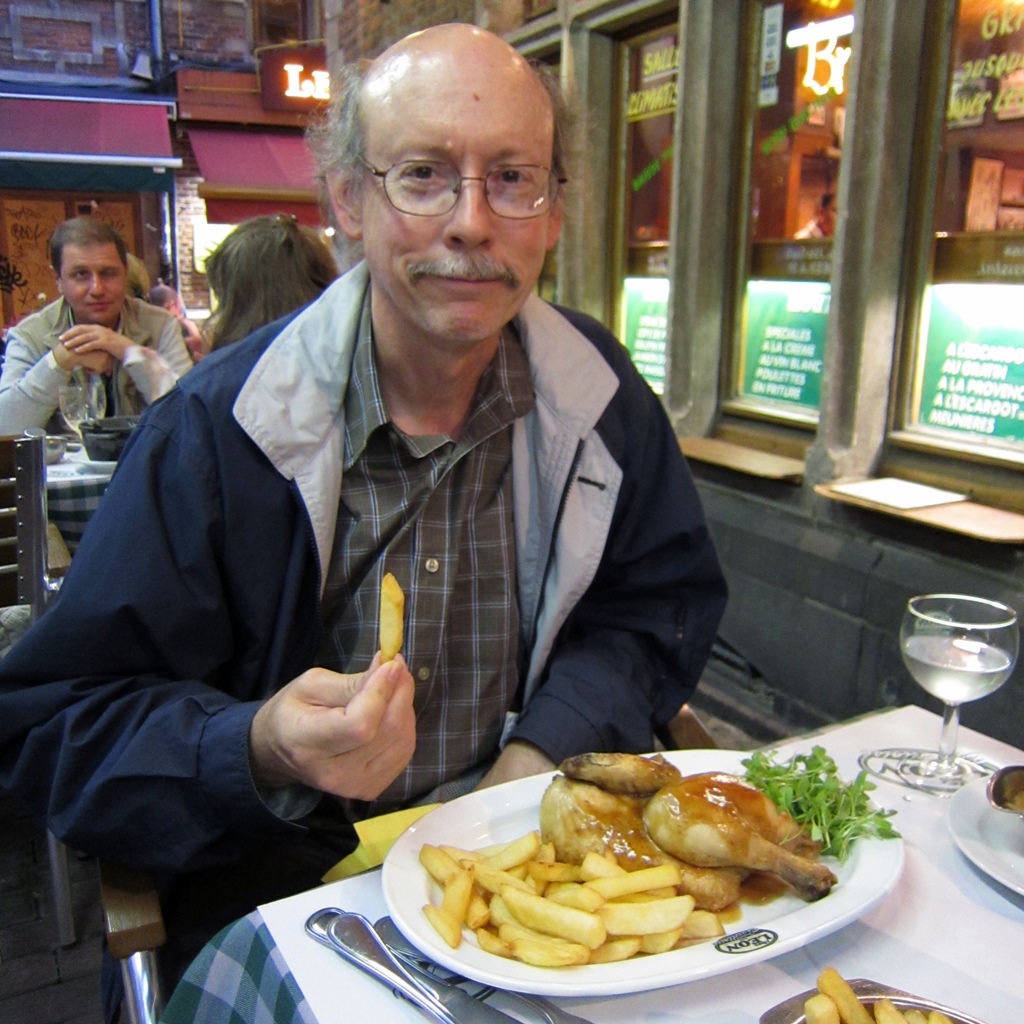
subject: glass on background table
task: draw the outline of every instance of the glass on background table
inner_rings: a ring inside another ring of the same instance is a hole
[[[890,891],[859,919],[788,952],[744,966],[741,954],[729,953],[738,965],[724,973],[668,987],[618,996],[554,998],[555,1002],[596,1024],[756,1024],[769,1009],[814,986],[820,969],[833,965],[845,978],[865,978],[950,1005],[988,1024],[1020,1024],[1024,1019],[1024,973],[1020,968],[1020,951],[1024,946],[1024,833],[1018,850],[1005,849],[1005,829],[1017,820],[1003,813],[994,830],[984,804],[984,778],[949,800],[906,785],[892,768],[901,751],[918,747],[920,735],[937,733],[939,716],[914,706],[872,714],[776,745],[780,758],[823,745],[848,781],[864,766],[878,785],[872,795],[878,805],[898,811],[892,822],[902,835],[905,853],[904,870]],[[233,1021],[285,1024],[340,1024],[351,1020],[422,1021],[419,1012],[306,936],[303,925],[312,912],[331,905],[358,912],[373,921],[389,912],[377,869],[264,906],[222,932],[197,959],[168,1004],[164,1024],[202,1019],[206,1024]],[[960,748],[988,768],[1024,761],[1024,751],[964,728]],[[1001,864],[1005,873],[1001,881],[971,842]]]

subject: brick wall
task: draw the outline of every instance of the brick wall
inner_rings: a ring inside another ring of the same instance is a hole
[[[37,2],[0,2],[0,71],[12,71],[24,74],[43,74],[86,79],[125,77],[129,74],[137,49],[148,46],[148,13],[146,3],[134,0],[51,0],[45,4]]]
[[[450,22],[478,23],[478,3],[473,0],[397,0],[384,4],[376,0],[358,0],[354,2],[325,4],[325,35],[329,59],[332,65],[364,56],[375,56],[392,43],[411,32],[435,25]]]
[[[0,71],[62,77],[127,79],[139,52],[151,50],[148,3],[143,0],[60,0],[17,2],[0,1]],[[167,63],[180,61],[211,65],[230,63],[253,66],[250,6],[245,0],[162,0],[163,48]]]
[[[180,125],[176,129],[173,144],[175,155],[183,159],[182,167],[175,172],[177,252],[178,258],[177,268],[179,277],[177,285],[187,309],[209,308],[209,291],[205,275],[194,272],[194,247],[193,224],[194,218],[206,218],[205,201],[198,196],[199,169],[184,126]]]

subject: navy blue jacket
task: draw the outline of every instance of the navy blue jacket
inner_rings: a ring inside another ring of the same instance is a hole
[[[206,359],[145,414],[75,555],[58,600],[0,664],[0,782],[46,818],[50,829],[77,849],[170,874],[233,860],[262,841],[303,837],[304,826],[275,814],[258,796],[248,770],[249,723],[263,699],[312,665],[321,631],[319,600],[337,516],[345,390],[367,276],[359,266],[300,313]],[[504,734],[534,743],[555,760],[587,750],[648,750],[654,727],[669,720],[690,696],[704,665],[725,604],[725,586],[688,469],[663,409],[613,336],[589,318],[556,309],[532,297],[515,322],[533,371],[537,408],[513,427],[513,486],[520,615],[529,664],[522,683],[523,709]]]

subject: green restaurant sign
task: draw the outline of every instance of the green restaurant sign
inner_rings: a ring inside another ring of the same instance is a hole
[[[1021,311],[1024,307],[1024,285],[962,283],[933,285],[926,300],[925,345],[920,360],[914,398],[913,419],[917,425],[1002,441],[1024,442],[1024,333],[1021,328]]]
[[[755,279],[747,282],[745,337],[739,384],[742,398],[790,406],[799,411],[817,411],[819,406],[825,333],[831,294],[828,282],[759,280]]]
[[[624,279],[622,309],[622,328],[620,336],[638,370],[657,395],[664,393],[665,376],[669,282],[667,278],[655,277],[628,277]]]

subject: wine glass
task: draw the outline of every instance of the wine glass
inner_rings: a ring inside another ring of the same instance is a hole
[[[956,754],[960,704],[987,696],[1002,686],[1012,671],[1018,654],[1019,636],[1016,611],[1003,604],[979,597],[949,594],[913,596],[909,601],[900,628],[900,649],[904,662],[915,681],[945,705],[938,753],[919,752],[920,756],[904,763],[903,770],[940,792],[951,792],[977,777],[976,768]]]
[[[99,375],[87,374],[81,377],[76,376],[60,386],[58,392],[59,408],[66,423],[81,438],[81,424],[87,421],[98,419],[104,415],[106,410],[106,394],[103,380]]]

